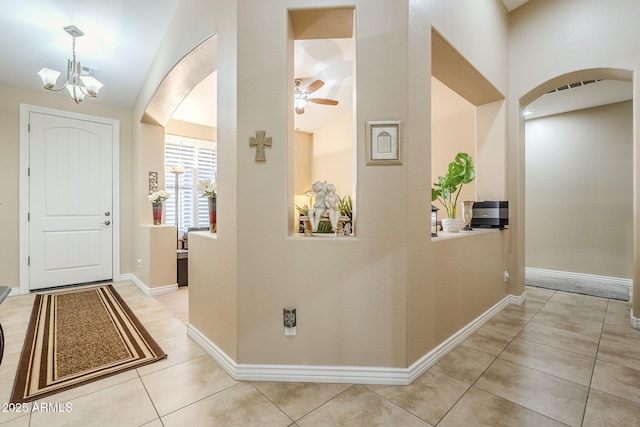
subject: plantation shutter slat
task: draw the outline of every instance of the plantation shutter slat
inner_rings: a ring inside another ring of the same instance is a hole
[[[176,225],[175,211],[176,201],[175,197],[176,191],[175,173],[171,172],[171,167],[181,167],[187,170],[179,176],[180,188],[179,212],[181,229],[185,230],[190,227],[202,227],[208,225],[208,206],[206,197],[200,197],[197,191],[198,181],[204,179],[215,180],[217,167],[217,152],[215,142],[198,140],[170,135],[167,135],[165,141],[165,188],[172,196],[165,203],[165,211],[166,225]]]

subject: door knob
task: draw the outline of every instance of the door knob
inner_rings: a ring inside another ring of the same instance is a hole
[[[111,214],[111,213],[107,211],[106,213],[105,211],[105,216],[110,216]]]
[[[112,223],[108,220],[104,222],[105,225],[109,225]]]

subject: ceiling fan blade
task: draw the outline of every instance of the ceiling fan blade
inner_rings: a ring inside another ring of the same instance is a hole
[[[336,100],[329,99],[323,98],[310,98],[306,101],[318,104],[327,105],[338,105],[338,101]]]
[[[304,91],[308,94],[310,94],[316,91],[326,84],[321,80],[318,79],[310,83],[310,84],[305,87]]]
[[[300,108],[295,108],[295,112],[298,114],[303,114],[304,112],[304,107]]]

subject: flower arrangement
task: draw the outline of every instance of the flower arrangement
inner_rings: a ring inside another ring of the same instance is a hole
[[[217,198],[217,182],[209,179],[204,179],[199,181],[198,188],[198,192],[203,196]]]
[[[151,203],[156,204],[160,204],[167,200],[171,195],[167,192],[164,190],[160,190],[149,194],[148,199]]]

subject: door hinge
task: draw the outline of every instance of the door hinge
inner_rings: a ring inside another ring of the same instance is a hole
[[[28,177],[30,177],[30,167],[28,167]]]
[[[27,216],[28,218],[27,219],[29,223],[30,221],[30,212],[28,212]]]
[[[28,266],[30,266],[30,256],[28,256]]]
[[[30,133],[30,123],[28,123],[28,133]]]

